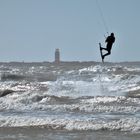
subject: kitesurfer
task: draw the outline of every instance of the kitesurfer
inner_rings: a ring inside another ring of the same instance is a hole
[[[104,60],[105,56],[112,54],[111,53],[112,46],[115,41],[115,38],[114,33],[110,33],[112,34],[106,38],[105,42],[107,43],[106,48],[101,47],[100,49],[102,50],[106,50],[108,52],[106,54],[102,55],[102,59]]]

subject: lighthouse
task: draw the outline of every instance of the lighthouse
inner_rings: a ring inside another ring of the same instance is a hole
[[[55,63],[58,64],[60,63],[60,52],[58,48],[55,50]]]

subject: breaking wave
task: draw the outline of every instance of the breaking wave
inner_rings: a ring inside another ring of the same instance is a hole
[[[49,64],[49,66],[42,65],[32,66],[22,65],[24,66],[11,66],[4,65],[0,67],[1,80],[0,83],[0,127],[41,127],[56,130],[65,130],[69,131],[78,130],[76,131],[101,130],[113,131],[115,130],[119,131],[140,132],[140,88],[140,68],[139,66],[115,64],[100,65],[98,64],[86,66],[78,62],[78,65],[74,64],[71,66],[67,66],[66,64],[58,66]]]

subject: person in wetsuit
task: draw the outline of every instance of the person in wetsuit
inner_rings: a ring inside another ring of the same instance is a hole
[[[105,50],[108,51],[106,54],[102,55],[102,59],[106,58],[104,57],[111,54],[111,52],[112,46],[115,41],[115,38],[114,33],[110,33],[112,34],[106,38],[105,42],[107,43],[106,48],[101,48],[101,50]]]

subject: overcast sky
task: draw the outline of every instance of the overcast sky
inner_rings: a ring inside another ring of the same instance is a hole
[[[113,47],[111,56],[106,57],[105,61],[117,62],[122,61],[140,61],[140,17],[140,0],[0,0],[0,61],[54,61],[54,52],[56,48],[60,49],[61,56],[61,60],[66,61],[101,61],[98,43],[101,42],[105,47],[105,41],[104,35],[107,35],[107,30],[109,33],[114,32],[116,37],[116,41]]]

